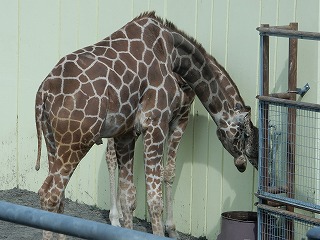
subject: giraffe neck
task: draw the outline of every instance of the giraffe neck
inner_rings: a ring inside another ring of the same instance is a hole
[[[237,87],[223,67],[211,56],[207,54],[203,48],[198,44],[194,43],[178,33],[173,33],[175,51],[175,55],[173,58],[173,70],[184,78],[187,83],[191,86],[200,100],[218,126],[221,121],[226,121],[231,119],[237,106],[245,107],[243,100],[241,97]]]

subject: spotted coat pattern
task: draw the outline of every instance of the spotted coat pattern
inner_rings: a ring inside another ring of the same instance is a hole
[[[165,141],[169,133],[169,123],[173,119],[180,104],[181,98],[179,91],[180,86],[187,84],[191,87],[217,125],[218,129],[217,134],[223,145],[234,158],[236,167],[241,171],[245,170],[248,158],[247,153],[254,152],[246,142],[254,137],[250,134],[253,127],[250,118],[249,109],[244,103],[236,86],[224,68],[194,40],[179,30],[171,23],[156,17],[152,12],[142,14],[108,37],[97,43],[74,52],[61,59],[41,84],[36,95],[36,122],[38,138],[38,158],[36,168],[39,168],[41,150],[42,130],[47,146],[49,165],[49,173],[39,191],[41,205],[43,209],[55,212],[62,212],[64,191],[76,167],[93,145],[102,143],[102,138],[113,138],[120,169],[119,180],[121,205],[124,217],[124,226],[132,228],[132,213],[135,207],[132,162],[135,139],[139,134],[143,134],[144,160],[148,208],[154,234],[163,235],[162,213],[163,209],[161,184],[163,177],[162,157]],[[177,80],[174,74],[178,74],[182,78]]]

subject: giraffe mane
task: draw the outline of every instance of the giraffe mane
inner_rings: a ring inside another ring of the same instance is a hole
[[[197,40],[178,28],[176,27],[174,23],[166,19],[164,19],[156,15],[155,11],[148,11],[142,13],[132,21],[142,18],[151,18],[155,20],[168,29],[172,31],[176,32],[180,34],[187,39],[194,45],[198,48],[199,51],[205,55],[209,55],[208,54],[201,44]]]

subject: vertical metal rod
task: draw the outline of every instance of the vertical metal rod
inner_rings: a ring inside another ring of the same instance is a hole
[[[268,187],[268,162],[266,161],[268,154],[268,106],[264,103],[259,103],[259,107],[260,111],[259,112],[260,116],[259,117],[260,121],[259,126],[259,136],[260,134],[259,142],[260,146],[259,151],[259,176],[260,174],[259,183],[259,190],[266,191]],[[260,36],[260,87],[259,91],[260,95],[267,96],[269,95],[269,36]],[[268,225],[261,226],[258,223],[258,232],[260,233],[262,232],[267,233],[268,231],[267,229]],[[269,24],[262,24],[261,27],[269,27]],[[260,234],[257,238],[261,240]]]
[[[296,138],[296,109],[288,107],[288,111],[287,144],[287,183],[288,191],[287,196],[293,199],[295,196],[294,190],[295,188],[295,154],[296,148],[295,150]],[[289,50],[288,83],[288,90],[292,91],[296,90],[297,86],[297,50],[298,40],[294,38],[289,38]],[[287,239],[289,240],[294,239],[294,225],[291,219],[288,223],[288,235]],[[298,30],[298,23],[290,23],[290,30]],[[296,100],[296,96],[295,93],[290,93],[290,100]],[[291,206],[287,206],[287,210],[293,212],[294,208]]]
[[[265,192],[268,188],[269,181],[268,172],[268,161],[267,161],[269,150],[268,141],[269,143],[268,136],[269,136],[268,131],[269,118],[268,115],[269,115],[268,110],[268,106],[265,102],[262,106],[262,109],[263,113],[262,117],[264,120],[263,124],[262,122],[263,129],[262,137],[263,139],[263,144],[260,146],[263,146],[264,151],[261,158],[263,164],[262,169],[263,171],[261,176],[263,176],[263,184],[262,182],[263,189]],[[262,76],[262,95],[264,96],[268,96],[269,94],[269,36],[263,36],[262,39],[262,52],[263,50],[262,59],[262,67],[263,71]],[[260,26],[264,27],[269,27],[268,23]]]
[[[263,113],[262,104],[260,100],[259,102],[259,132],[259,153],[258,170],[259,174],[258,183],[258,193],[263,190],[263,182],[261,178],[263,172],[262,169],[262,161],[264,153],[262,147],[264,143],[263,138],[264,133],[263,128],[264,121],[263,118]],[[262,35],[260,35],[260,46],[259,61],[260,67],[259,65],[260,70],[259,81],[259,95],[263,95],[263,53],[264,39]],[[262,240],[262,234],[264,231],[262,226],[261,225],[263,217],[263,214],[259,208],[257,213],[258,215],[258,240]],[[261,205],[262,201],[259,197],[259,202]]]

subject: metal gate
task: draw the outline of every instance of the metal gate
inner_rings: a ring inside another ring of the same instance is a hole
[[[296,101],[296,94],[303,96],[310,88],[308,84],[301,88],[297,88],[297,49],[298,39],[320,40],[320,33],[298,31],[298,23],[290,23],[290,26],[274,27],[263,25],[257,29],[260,33],[260,90],[258,98],[259,102],[259,183],[257,195],[259,199],[258,208],[258,239],[268,240],[281,239],[285,240],[298,239],[306,239],[306,232],[315,226],[320,226],[320,142],[320,105]],[[284,93],[269,93],[269,36],[286,37],[289,41],[288,91]]]

